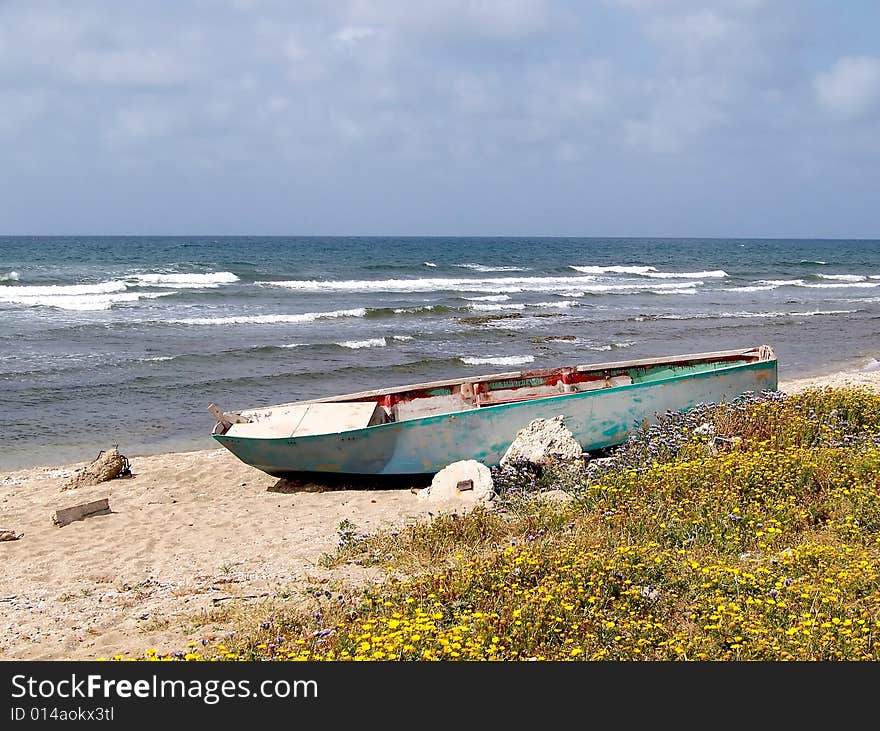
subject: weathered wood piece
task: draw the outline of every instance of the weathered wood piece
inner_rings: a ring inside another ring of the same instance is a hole
[[[52,516],[52,522],[60,528],[76,521],[91,517],[110,513],[109,502],[109,498],[103,498],[97,500],[57,510]]]
[[[237,423],[249,423],[249,420],[237,414],[223,412],[212,402],[208,407],[208,411],[214,416],[216,420],[228,426],[229,425]]]

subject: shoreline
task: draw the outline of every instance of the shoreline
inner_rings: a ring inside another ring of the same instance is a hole
[[[376,569],[348,566],[330,570],[322,567],[321,556],[336,549],[340,522],[349,521],[364,533],[427,519],[429,507],[405,486],[389,489],[285,483],[239,461],[227,449],[219,448],[129,457],[133,477],[62,492],[62,481],[85,462],[0,471],[0,528],[24,534],[19,540],[0,543],[3,568],[0,597],[0,659],[93,659],[123,653],[139,654],[151,647],[168,652],[202,640],[220,638],[238,618],[271,613],[272,603],[296,601],[310,588],[332,589],[339,581],[352,585],[378,578]],[[780,390],[795,392],[809,386],[865,385],[880,392],[880,369],[831,373],[820,377],[781,381]],[[50,517],[56,509],[108,497],[111,512],[56,528]]]
[[[840,364],[814,372],[803,371],[795,377],[782,378],[779,382],[779,390],[795,392],[812,386],[863,385],[874,388],[880,388],[880,362],[874,361],[874,368],[857,367],[855,363]],[[139,459],[170,454],[184,454],[210,451],[216,448],[216,443],[205,430],[205,445],[195,446],[196,439],[190,436],[179,440],[168,440],[160,449],[145,451],[126,451],[124,443],[119,442],[120,452],[130,459],[135,458]],[[36,469],[57,469],[59,464],[40,461],[32,461],[14,466],[5,466],[0,463],[0,478],[13,473]],[[84,457],[79,461],[67,461],[67,465],[79,465],[87,463],[102,449],[107,449],[117,442],[115,437],[104,444],[96,444],[87,451],[83,447]],[[866,362],[862,357],[861,362]]]

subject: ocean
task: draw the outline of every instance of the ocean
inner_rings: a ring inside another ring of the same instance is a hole
[[[880,241],[843,240],[353,237],[185,237],[0,237],[0,418],[3,428],[0,470],[91,459],[100,449],[116,443],[125,455],[212,447],[210,401],[230,410],[463,375],[744,347],[767,343],[777,351],[781,379],[856,367],[877,368],[880,355]]]

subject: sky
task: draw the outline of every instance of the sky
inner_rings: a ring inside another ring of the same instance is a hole
[[[394,0],[0,0],[0,234],[666,236],[880,238],[880,2],[873,0]]]

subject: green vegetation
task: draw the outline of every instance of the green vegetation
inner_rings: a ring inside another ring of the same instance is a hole
[[[575,472],[566,469],[498,476],[504,490],[494,511],[481,509],[367,537],[348,521],[340,527],[339,551],[323,558],[326,566],[349,563],[383,567],[387,581],[358,592],[312,591],[310,609],[279,612],[256,627],[242,627],[226,644],[201,646],[173,656],[191,659],[288,659],[403,660],[436,659],[879,660],[880,652],[880,395],[859,389],[823,390],[792,396],[769,394],[664,417],[657,425],[645,427],[607,461]],[[575,496],[572,502],[556,505],[541,499],[542,490],[563,489]]]

